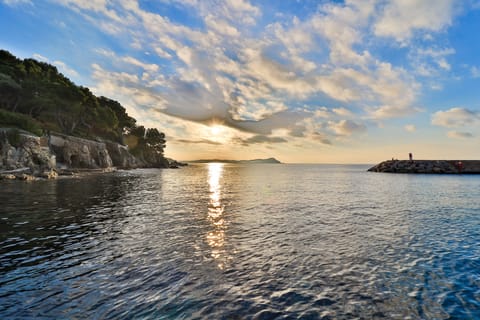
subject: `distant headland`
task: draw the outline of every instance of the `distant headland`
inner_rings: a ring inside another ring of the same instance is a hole
[[[480,160],[386,160],[368,169],[368,171],[374,172],[395,173],[424,174],[480,174]]]
[[[281,162],[275,158],[271,157],[272,158],[262,159],[242,160],[235,160],[215,159],[204,159],[191,161],[187,161],[185,162],[192,163],[231,163],[248,164],[252,163],[273,164],[281,164]]]

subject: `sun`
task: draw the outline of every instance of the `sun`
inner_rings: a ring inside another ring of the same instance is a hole
[[[222,133],[222,129],[224,129],[220,126],[218,125],[214,125],[209,128],[210,130],[211,135],[216,136],[220,135]]]

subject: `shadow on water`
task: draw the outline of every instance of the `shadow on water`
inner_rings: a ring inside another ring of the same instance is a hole
[[[15,181],[3,184],[0,196],[0,221],[0,255],[3,259],[0,268],[1,272],[9,269],[27,265],[31,266],[52,258],[52,254],[65,254],[64,247],[74,242],[80,242],[82,238],[96,233],[103,220],[111,219],[111,215],[119,214],[117,208],[131,188],[135,188],[135,184],[140,183],[139,178],[128,176],[123,177],[113,176],[101,176],[92,175],[79,178],[42,181],[27,183]],[[14,260],[11,255],[4,256],[14,246],[18,255]]]

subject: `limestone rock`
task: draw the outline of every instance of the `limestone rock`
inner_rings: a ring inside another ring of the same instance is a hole
[[[128,152],[128,147],[124,146],[117,143],[109,142],[105,142],[106,147],[112,160],[113,166],[126,169],[137,168],[143,166],[138,159]]]
[[[63,163],[72,168],[77,168],[94,169],[111,167],[113,164],[108,151],[104,142],[100,142],[64,135],[51,135],[49,142],[51,148],[55,153],[57,162]]]
[[[52,170],[49,171],[41,172],[40,177],[47,179],[56,179],[58,177],[58,173],[56,171]]]

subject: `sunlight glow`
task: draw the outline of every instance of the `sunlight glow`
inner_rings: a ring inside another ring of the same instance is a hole
[[[213,136],[217,136],[223,132],[221,131],[223,131],[221,126],[217,125],[214,125],[210,127],[210,132]]]
[[[218,266],[220,269],[224,269],[224,263],[219,259],[227,257],[224,247],[225,239],[225,231],[226,225],[224,217],[224,209],[225,207],[221,200],[222,190],[221,178],[222,178],[224,164],[220,163],[209,163],[208,166],[209,201],[208,206],[208,220],[211,222],[213,229],[206,235],[207,243],[212,248],[211,255],[214,259],[220,260]]]

